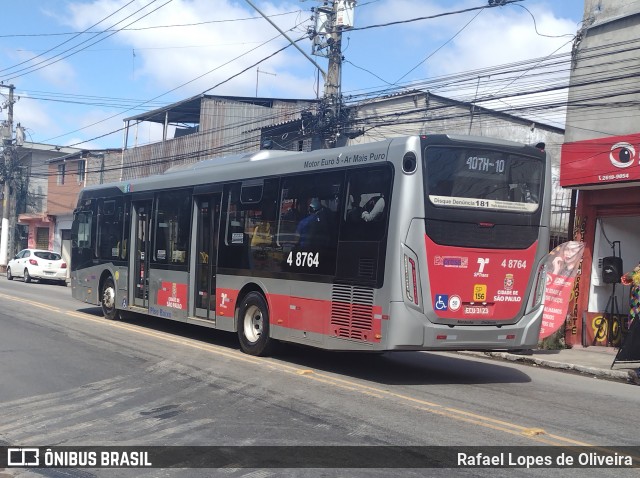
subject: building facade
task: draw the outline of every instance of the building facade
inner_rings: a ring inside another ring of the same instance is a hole
[[[122,160],[121,179],[129,179],[161,173],[170,167],[199,161],[207,158],[259,150],[261,146],[262,128],[272,127],[281,123],[300,122],[305,114],[316,109],[318,100],[284,99],[201,95],[156,110],[125,119],[125,136]],[[307,150],[311,144],[304,145],[304,139],[292,141],[287,128],[280,136],[272,135],[273,149],[294,149]],[[141,127],[155,126],[158,139],[140,145],[140,137],[137,132]]]
[[[54,247],[54,219],[49,215],[47,201],[49,190],[49,160],[77,151],[77,148],[61,147],[52,145],[26,142],[16,150],[20,173],[15,185],[13,213],[16,217],[13,241],[10,240],[9,256],[13,257],[20,249],[31,247],[50,249]]]
[[[122,149],[108,149],[104,150],[81,150],[61,157],[50,159],[48,163],[48,191],[46,203],[46,215],[49,227],[49,244],[48,249],[60,253],[65,261],[70,262],[71,242],[71,228],[73,220],[73,212],[76,207],[79,193],[83,187],[94,184],[118,181],[120,176],[122,153]]]
[[[624,332],[629,305],[629,287],[619,283],[620,275],[640,263],[640,118],[637,113],[640,100],[640,62],[638,34],[640,27],[640,5],[632,2],[585,0],[584,18],[573,48],[565,140],[561,155],[560,185],[573,191],[576,207],[573,237],[586,243],[581,270],[574,292],[574,301],[566,321],[565,339],[567,344],[575,346],[618,346]]]

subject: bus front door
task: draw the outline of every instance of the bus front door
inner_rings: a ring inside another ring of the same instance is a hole
[[[133,305],[144,308],[148,308],[149,304],[149,282],[148,278],[150,253],[150,225],[152,205],[152,200],[133,202],[134,214],[134,229],[133,234],[135,247],[133,249],[134,253],[131,258],[133,262],[133,284],[135,285],[134,292]]]
[[[194,297],[194,316],[215,321],[216,287],[217,245],[221,194],[210,194],[205,196],[197,196],[196,201],[197,206],[196,235],[196,257]]]

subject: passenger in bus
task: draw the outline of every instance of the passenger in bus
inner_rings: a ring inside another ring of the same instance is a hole
[[[325,211],[318,198],[311,198],[308,207],[308,215],[300,221],[296,229],[296,233],[299,237],[298,244],[299,248],[304,250],[313,246],[317,241],[317,237],[320,232],[321,227],[324,227],[326,222],[326,216]]]
[[[347,222],[361,222],[363,209],[360,205],[361,201],[361,194],[357,193],[354,193],[349,196],[349,202],[347,216]]]
[[[120,259],[126,259],[127,257],[127,239],[125,238],[122,242],[118,241],[116,246],[117,248],[120,252]]]
[[[374,197],[369,200],[365,206],[363,211],[361,217],[365,222],[370,222],[382,218],[382,214],[384,210],[385,204],[384,196],[380,195],[381,196]]]
[[[302,204],[303,204],[301,200],[297,200],[294,206],[289,207],[289,208],[282,216],[282,220],[288,222],[293,222],[297,223],[299,220],[305,216],[305,212],[303,210]]]
[[[260,246],[264,246],[271,245],[272,241],[271,228],[270,222],[266,221],[260,221],[254,229],[251,242],[252,247]]]
[[[264,206],[264,210],[261,218],[254,229],[251,241],[251,247],[262,246],[270,246],[273,241],[271,226],[271,224],[275,217],[275,206],[269,204]]]

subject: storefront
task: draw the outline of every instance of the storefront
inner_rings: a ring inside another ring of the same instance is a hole
[[[54,225],[53,218],[45,214],[20,214],[18,218],[18,224],[28,227],[28,234],[27,247],[48,250],[52,249],[54,238]]]
[[[629,308],[629,286],[622,285],[619,281],[621,274],[634,268],[640,261],[640,134],[634,134],[588,140],[564,144],[562,148],[560,175],[560,186],[577,190],[577,199],[574,224],[574,239],[584,241],[585,247],[581,270],[574,289],[573,300],[566,323],[565,341],[569,345],[598,346],[617,346],[625,327]]]

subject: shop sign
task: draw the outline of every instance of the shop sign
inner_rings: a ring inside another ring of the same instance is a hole
[[[606,137],[563,144],[561,149],[560,172],[560,186],[565,187],[595,185],[606,185],[636,181],[640,181],[640,133],[627,135]]]

